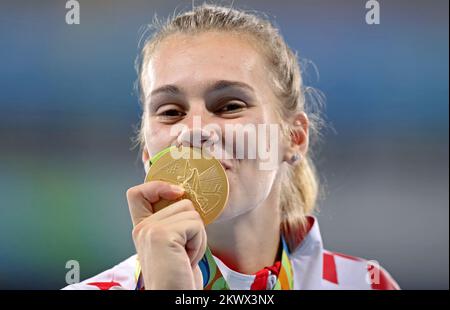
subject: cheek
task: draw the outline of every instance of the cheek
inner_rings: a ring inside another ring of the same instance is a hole
[[[228,202],[228,206],[224,213],[224,217],[233,216],[249,211],[257,207],[266,200],[269,196],[273,186],[276,173],[273,171],[263,171],[256,169],[254,165],[242,163],[239,170],[235,173],[229,174],[230,194]],[[252,182],[248,182],[248,180],[252,180]]]
[[[162,124],[155,122],[148,121],[144,129],[144,135],[147,148],[151,157],[163,149],[170,145],[171,142],[169,133],[171,128],[168,126],[162,126]]]

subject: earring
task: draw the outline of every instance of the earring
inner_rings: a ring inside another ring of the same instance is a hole
[[[301,159],[301,155],[299,153],[295,153],[291,156],[290,161],[291,162],[289,163],[294,164],[300,160]]]

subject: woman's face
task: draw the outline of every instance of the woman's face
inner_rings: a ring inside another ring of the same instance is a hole
[[[177,34],[170,36],[161,42],[144,69],[145,120],[144,133],[146,146],[143,157],[150,156],[171,145],[187,132],[172,133],[171,128],[175,125],[185,125],[189,132],[194,130],[194,118],[200,119],[202,128],[213,123],[220,130],[218,142],[221,146],[223,151],[230,150],[230,142],[234,147],[234,154],[226,154],[234,158],[222,160],[229,180],[230,192],[228,203],[218,221],[228,219],[252,210],[266,200],[271,190],[282,162],[283,142],[279,133],[277,142],[271,141],[272,145],[265,148],[275,149],[276,159],[272,169],[261,169],[261,159],[236,158],[236,140],[224,141],[225,125],[239,125],[279,124],[274,109],[277,102],[262,55],[246,37],[225,33],[211,32],[193,36]],[[250,146],[247,139],[244,146]],[[266,132],[266,142],[270,139]]]

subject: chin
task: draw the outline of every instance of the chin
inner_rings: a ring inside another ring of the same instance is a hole
[[[236,204],[232,202],[236,199],[232,199],[233,201],[229,198],[229,200],[225,208],[219,216],[214,222],[215,223],[223,223],[223,222],[231,220],[248,212],[252,211],[254,207],[250,208],[243,208],[242,202],[242,198],[240,203]],[[237,199],[238,203],[240,199]]]

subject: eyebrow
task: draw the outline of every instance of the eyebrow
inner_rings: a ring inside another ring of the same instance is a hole
[[[153,96],[160,94],[168,94],[177,95],[181,93],[181,91],[177,86],[173,85],[164,85],[152,91],[150,95]]]
[[[241,88],[254,92],[254,89],[249,85],[245,83],[237,81],[221,80],[214,82],[208,89],[208,92],[213,92],[218,91],[225,90],[229,88]]]
[[[229,88],[234,88],[236,87],[245,89],[254,92],[254,89],[249,85],[245,83],[237,81],[220,80],[215,82],[207,88],[207,93],[211,92],[215,92],[225,90]],[[164,85],[152,91],[150,95],[153,96],[161,94],[180,95],[182,92],[180,88],[174,85],[168,84],[169,85]]]

